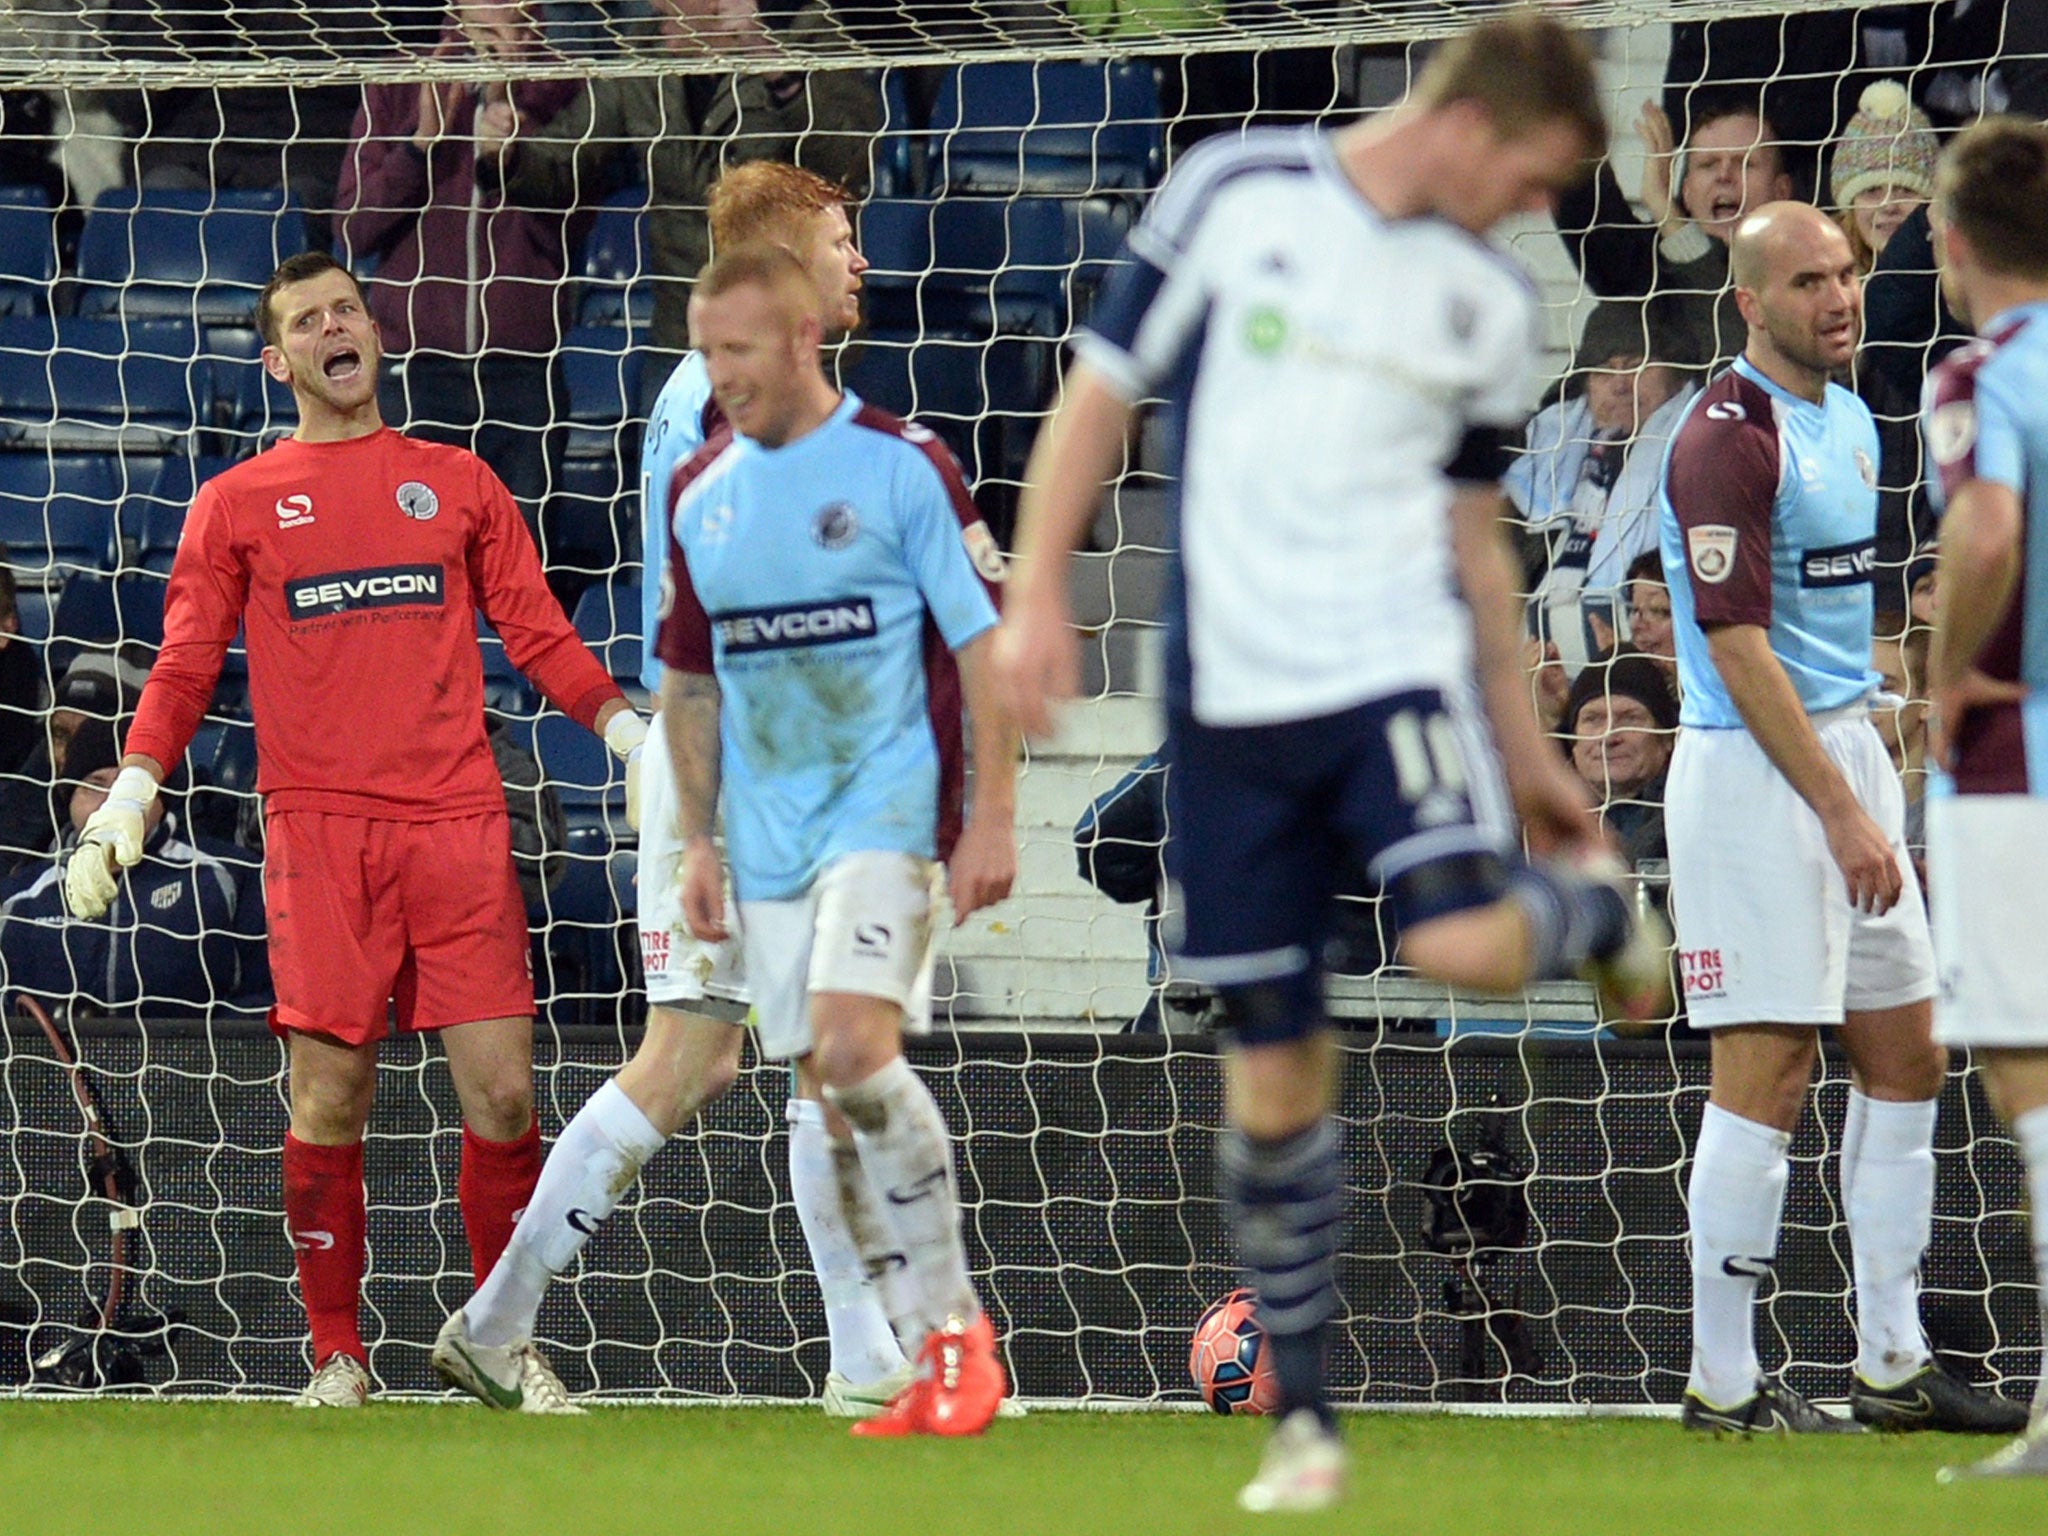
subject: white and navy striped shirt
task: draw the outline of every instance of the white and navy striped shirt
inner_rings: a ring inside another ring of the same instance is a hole
[[[1414,687],[1459,687],[1472,675],[1471,618],[1455,591],[1448,512],[1454,478],[1495,478],[1501,465],[1466,449],[1525,419],[1537,361],[1535,293],[1518,267],[1491,246],[1438,217],[1391,219],[1376,211],[1341,170],[1327,133],[1273,129],[1209,141],[1186,156],[1148,208],[1078,350],[1128,401],[1164,394],[1180,426],[1180,573],[1169,599],[1169,701],[1205,724],[1240,727],[1316,717]]]

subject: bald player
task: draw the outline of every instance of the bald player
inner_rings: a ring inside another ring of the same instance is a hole
[[[2009,1433],[2026,1421],[2020,1405],[1968,1388],[1934,1362],[1918,1321],[1918,1271],[1931,1232],[1936,1102],[1948,1063],[1931,1033],[1934,970],[1924,903],[1904,847],[1902,789],[1869,715],[1878,439],[1869,410],[1831,377],[1850,363],[1861,335],[1861,289],[1854,255],[1842,231],[1812,206],[1778,201],[1742,220],[1731,241],[1731,270],[1749,338],[1743,355],[1693,403],[1666,456],[1660,528],[1684,703],[1666,800],[1675,914],[1690,1020],[1712,1034],[1711,1083],[1689,1188],[1695,1340],[1682,1420],[1687,1429],[1741,1433],[1855,1432],[1860,1425]],[[1840,1174],[1854,1261],[1858,1351],[1850,1394],[1854,1423],[1827,1414],[1762,1374],[1754,1341],[1753,1298],[1776,1253],[1793,1131],[1806,1100],[1822,1027],[1835,1027],[1853,1071]]]

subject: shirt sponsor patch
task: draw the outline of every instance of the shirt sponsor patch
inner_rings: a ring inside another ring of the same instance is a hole
[[[878,632],[871,600],[861,597],[785,607],[730,611],[713,616],[713,624],[727,654],[733,654],[842,643],[870,638]]]
[[[1866,585],[1872,578],[1875,566],[1875,540],[1864,540],[1845,544],[1805,550],[1801,559],[1801,587],[1811,589]]]
[[[288,582],[285,588],[287,611],[294,621],[354,611],[394,607],[441,607],[445,600],[445,573],[439,565],[405,565],[328,573]]]
[[[1739,537],[1737,528],[1727,525],[1698,525],[1687,530],[1688,555],[1694,575],[1706,584],[1719,584],[1727,580],[1733,569]]]

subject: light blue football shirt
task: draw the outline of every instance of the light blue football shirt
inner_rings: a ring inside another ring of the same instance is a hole
[[[643,654],[642,685],[652,692],[659,691],[662,667],[655,653],[660,617],[660,591],[667,562],[669,539],[666,516],[675,468],[689,460],[705,442],[705,416],[713,392],[702,355],[693,349],[679,361],[657,397],[643,439],[641,455],[642,540],[642,616]]]
[[[721,756],[727,857],[740,899],[783,899],[803,894],[832,859],[863,850],[937,856],[942,785],[941,730],[957,731],[958,698],[934,706],[931,633],[955,652],[995,625],[998,614],[971,551],[985,534],[950,455],[926,430],[900,421],[848,394],[823,426],[777,449],[734,435],[721,450],[715,441],[689,467],[672,516],[674,605],[660,636],[663,662],[715,674],[721,689]]]
[[[1741,729],[1744,724],[1711,658],[1704,625],[1749,624],[1767,629],[1770,645],[1809,715],[1847,707],[1867,697],[1880,681],[1870,665],[1873,621],[1878,439],[1869,409],[1849,391],[1829,383],[1822,403],[1803,399],[1768,379],[1740,358],[1697,397],[1667,450],[1660,496],[1660,553],[1670,591],[1683,702],[1681,724],[1703,729]]]

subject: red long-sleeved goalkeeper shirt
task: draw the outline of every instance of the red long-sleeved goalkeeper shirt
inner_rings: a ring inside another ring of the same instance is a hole
[[[398,820],[427,820],[504,810],[504,795],[486,738],[475,612],[480,610],[504,640],[510,658],[556,706],[587,727],[619,689],[579,639],[551,593],[517,506],[492,470],[467,450],[415,441],[387,429],[364,438],[328,443],[283,442],[202,486],[187,520],[166,595],[165,643],[143,695],[126,747],[169,767],[179,761],[211,698],[226,648],[245,623],[261,793],[279,810],[313,810]]]

